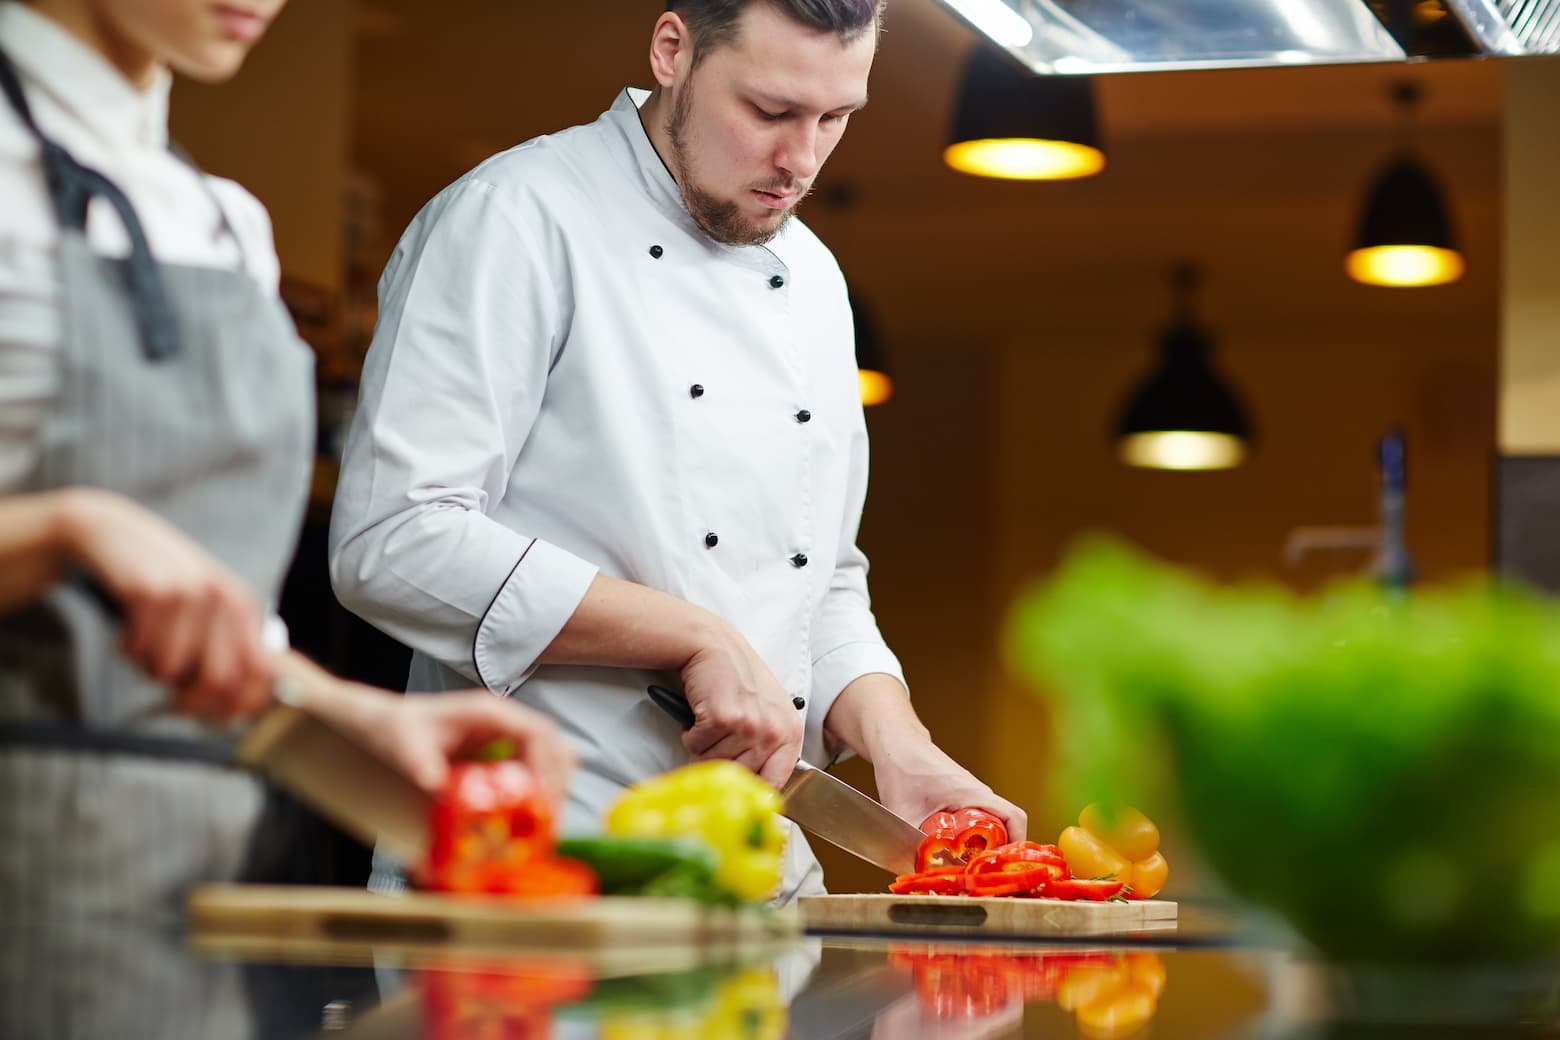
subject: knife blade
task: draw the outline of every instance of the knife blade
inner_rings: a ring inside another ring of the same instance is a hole
[[[916,852],[927,835],[880,803],[823,770],[799,758],[793,772],[780,791],[784,804],[783,814],[811,833],[862,859],[896,875],[914,872]],[[650,699],[687,730],[695,723],[693,710],[682,693],[660,686],[648,687]]]
[[[377,844],[409,869],[425,861],[434,798],[379,756],[338,731],[329,722],[284,701],[269,708],[247,729],[234,748],[235,759],[293,794],[370,848]]]

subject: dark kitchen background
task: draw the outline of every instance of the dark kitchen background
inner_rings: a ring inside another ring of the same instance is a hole
[[[979,179],[951,171],[940,158],[972,31],[933,0],[892,0],[870,95],[800,214],[835,251],[892,367],[893,398],[868,410],[874,469],[863,529],[877,617],[905,664],[919,710],[945,749],[1030,812],[1043,841],[1065,824],[1045,799],[1046,720],[1038,702],[1003,668],[1000,632],[1013,595],[1050,569],[1078,533],[1100,528],[1217,577],[1261,576],[1308,589],[1371,564],[1357,532],[1311,537],[1314,550],[1296,559],[1283,551],[1300,527],[1369,528],[1378,521],[1377,439],[1397,426],[1409,445],[1406,539],[1426,582],[1492,567],[1503,519],[1546,494],[1544,457],[1560,448],[1560,413],[1548,388],[1560,379],[1559,137],[1560,59],[1474,60],[1097,76],[1095,94],[1108,166],[1080,181],[1023,183]],[[647,48],[657,0],[557,3],[300,0],[288,8],[238,79],[218,89],[180,83],[173,104],[174,133],[205,166],[248,185],[272,211],[289,304],[321,359],[321,446],[314,510],[285,607],[297,642],[346,672],[399,687],[405,656],[334,607],[323,559],[333,459],[373,322],[374,283],[402,227],[431,195],[484,157],[535,135],[593,119],[624,85],[648,85]],[[1133,468],[1118,461],[1110,432],[1130,393],[1150,369],[1171,309],[1170,269],[1182,262],[1198,268],[1197,316],[1211,335],[1218,372],[1238,394],[1256,433],[1248,460],[1232,470],[1187,473]],[[1406,141],[1440,183],[1468,267],[1461,280],[1435,288],[1378,288],[1352,282],[1342,266],[1370,180]],[[881,875],[826,853],[831,888],[879,888]],[[1388,94],[1406,79],[1423,97],[1407,127]],[[1511,531],[1555,529],[1533,513]],[[870,772],[853,762],[842,775],[869,787]],[[1503,455],[1527,483],[1501,483]]]

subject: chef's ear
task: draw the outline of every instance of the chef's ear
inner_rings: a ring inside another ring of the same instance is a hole
[[[685,80],[692,68],[694,55],[692,36],[680,15],[673,11],[666,11],[659,17],[653,29],[650,52],[650,68],[657,82],[662,88],[669,88]]]

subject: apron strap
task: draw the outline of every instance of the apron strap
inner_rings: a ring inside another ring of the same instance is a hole
[[[130,202],[120,188],[102,174],[78,162],[71,154],[43,133],[34,120],[14,66],[0,48],[0,89],[26,128],[39,143],[46,181],[59,223],[67,230],[85,233],[88,207],[93,196],[102,197],[116,210],[132,246],[125,270],[136,311],[144,353],[154,361],[174,356],[179,350],[177,323],[156,262],[153,257],[142,226]]]
[[[182,762],[196,762],[225,768],[242,769],[229,745],[220,742],[154,736],[122,731],[86,728],[57,722],[19,720],[0,722],[0,753],[9,748],[82,752],[109,755],[126,755]]]

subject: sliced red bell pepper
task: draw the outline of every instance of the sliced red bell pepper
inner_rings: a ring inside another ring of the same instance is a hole
[[[1007,830],[1000,820],[988,813],[978,810],[963,810],[955,817],[963,817],[967,814],[980,813],[978,817],[970,816],[954,838],[955,847],[966,857],[974,853],[1001,846],[1007,843],[1008,837]]]
[[[1041,846],[1027,847],[1019,842],[999,847],[977,855],[971,859],[965,870],[971,874],[1033,866],[1045,868],[1050,877],[1060,879],[1068,876],[1066,864],[1059,856]]]
[[[1055,864],[1018,858],[999,848],[978,855],[966,866],[965,885],[968,894],[984,896],[1013,895],[1041,891],[1048,882],[1057,878],[1061,869]]]
[[[899,876],[889,887],[890,891],[896,894],[931,894],[954,895],[964,891],[965,878],[962,869],[955,868],[951,870],[943,870]]]
[[[571,859],[547,855],[531,859],[529,863],[517,870],[506,874],[497,884],[502,885],[497,890],[507,894],[527,898],[575,898],[593,895],[599,891],[599,882],[594,872],[587,865]]]
[[[1066,868],[1066,860],[1056,845],[1044,845],[1029,841],[1022,841],[999,846],[992,850],[1002,854],[1009,859],[1050,863]]]
[[[977,873],[967,873],[964,878],[965,890],[971,896],[984,897],[1001,896],[1042,891],[1053,878],[1053,869],[1050,865],[1035,863],[1017,863]]]
[[[917,872],[922,873],[935,868],[956,865],[961,856],[955,847],[952,838],[939,835],[932,835],[923,840],[917,850],[916,859]]]
[[[917,866],[923,869],[937,865],[939,857],[957,857],[966,860],[975,854],[1007,843],[1008,836],[1005,826],[997,816],[983,809],[968,807],[953,811],[943,810],[929,815],[922,823],[920,829],[929,836],[922,844],[923,853],[918,855]]]
[[[920,871],[898,876],[895,880],[901,880],[905,878],[935,875],[943,875],[960,876],[966,872],[966,867],[962,864],[943,867],[935,867],[925,871]]]
[[[1120,894],[1125,886],[1124,882],[1118,880],[1070,878],[1050,881],[1044,888],[1044,895],[1054,898],[1068,900],[1086,900],[1101,901],[1108,900]]]

